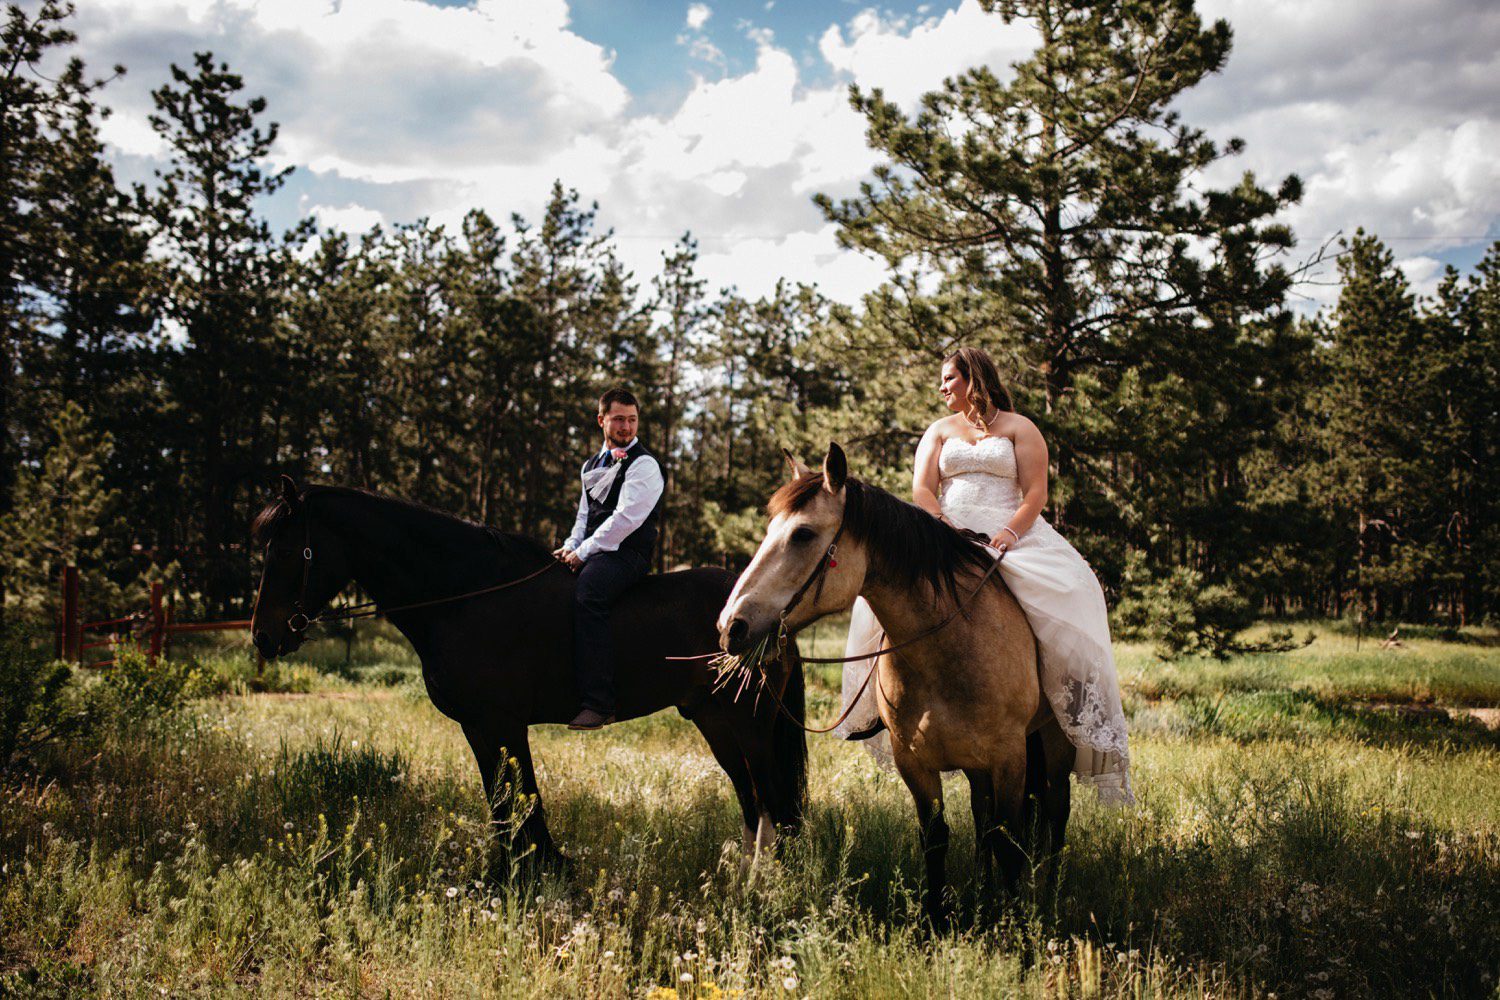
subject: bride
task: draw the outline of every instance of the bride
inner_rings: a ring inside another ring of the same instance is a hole
[[[1103,591],[1085,559],[1040,515],[1048,499],[1048,453],[1040,432],[1031,421],[1015,412],[992,359],[983,350],[965,347],[943,361],[939,391],[951,414],[930,425],[917,448],[913,481],[913,502],[958,529],[981,533],[1003,557],[999,572],[1027,615],[1038,642],[1042,688],[1064,732],[1077,749],[1074,772],[1082,782],[1095,786],[1103,802],[1133,803],[1128,771],[1127,733],[1112,653]],[[846,739],[862,739],[877,758],[889,765],[889,737],[879,719],[875,687],[870,686],[836,732]],[[861,598],[854,605],[845,655],[852,656],[874,652],[884,633],[867,603]],[[869,667],[866,661],[845,665],[842,688],[845,704],[856,695]]]

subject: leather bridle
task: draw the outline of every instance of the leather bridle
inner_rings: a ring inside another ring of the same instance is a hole
[[[817,589],[813,597],[814,605],[821,595],[824,579],[828,570],[837,566],[836,554],[838,543],[845,529],[845,521],[842,515],[839,526],[834,536],[808,577],[793,595],[779,614],[778,637],[778,645],[783,649],[788,635],[787,617],[811,588],[816,584]]]
[[[829,732],[839,727],[850,715],[877,672],[878,658],[915,644],[942,630],[967,610],[967,605],[975,599],[998,570],[1007,549],[1001,549],[1000,554],[987,569],[976,586],[965,598],[959,600],[951,613],[937,624],[893,646],[884,645],[886,636],[883,630],[875,652],[843,657],[801,657],[801,663],[843,663],[873,661],[856,693],[835,722],[824,728],[810,728],[786,707],[776,686],[767,684],[766,688],[780,711],[791,721],[805,732],[819,734]],[[836,548],[846,526],[842,514],[839,527],[829,545],[809,576],[793,595],[779,615],[777,637],[777,658],[784,660],[791,634],[787,624],[787,617],[808,591],[816,584],[814,602],[821,593],[823,579],[828,569],[837,567]],[[720,653],[693,657],[667,657],[672,660],[695,660],[716,658]],[[790,679],[788,675],[782,678],[782,687]]]
[[[287,620],[286,627],[294,635],[298,635],[311,626],[313,620],[307,613],[305,607],[312,563],[312,552],[310,535],[311,529],[311,517],[304,514],[304,545],[302,551],[302,574],[299,594],[292,604],[293,612]]]

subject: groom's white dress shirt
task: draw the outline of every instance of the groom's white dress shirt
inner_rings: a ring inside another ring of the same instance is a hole
[[[582,489],[575,523],[564,547],[571,550],[584,562],[596,553],[616,551],[624,540],[645,522],[664,491],[664,479],[659,463],[651,455],[640,455],[624,470],[626,476],[614,511],[590,537],[583,537],[587,527],[588,503],[588,482]],[[596,457],[601,457],[614,449],[606,445]],[[626,451],[636,445],[638,437],[625,446]]]

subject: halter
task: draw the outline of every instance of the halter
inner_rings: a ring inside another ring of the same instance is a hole
[[[801,663],[844,663],[873,661],[856,694],[833,724],[825,728],[810,728],[786,707],[777,688],[767,683],[766,687],[777,707],[789,720],[806,732],[818,734],[830,732],[842,724],[853,711],[863,693],[877,673],[879,658],[915,644],[941,631],[967,610],[967,605],[976,598],[999,569],[1007,549],[1001,549],[1000,554],[988,567],[973,590],[964,598],[959,599],[953,611],[937,624],[895,645],[886,645],[886,636],[883,631],[875,652],[846,657],[801,657]],[[845,527],[845,518],[842,513],[839,527],[829,545],[807,579],[795,593],[780,613],[777,637],[777,658],[784,660],[791,635],[786,618],[810,588],[817,584],[814,600],[821,594],[823,577],[828,569],[836,567],[836,547]],[[707,654],[693,657],[666,657],[670,660],[693,660],[710,659],[720,654]],[[790,675],[782,679],[783,688]]]
[[[312,551],[310,539],[311,516],[304,516],[304,546],[302,552],[303,563],[301,585],[298,597],[292,604],[293,612],[287,621],[286,626],[293,635],[303,633],[313,622],[305,610],[305,606],[312,562]]]
[[[837,566],[836,552],[838,543],[845,529],[845,519],[842,513],[839,526],[834,536],[808,577],[793,595],[779,614],[778,644],[783,648],[788,634],[787,617],[809,590],[816,584],[817,588],[813,598],[815,604],[820,595],[827,570]]]

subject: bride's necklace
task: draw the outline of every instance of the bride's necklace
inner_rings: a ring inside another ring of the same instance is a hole
[[[992,415],[986,420],[971,410],[966,414],[972,427],[980,432],[979,440],[992,436],[990,428],[1001,412],[997,407]]]

